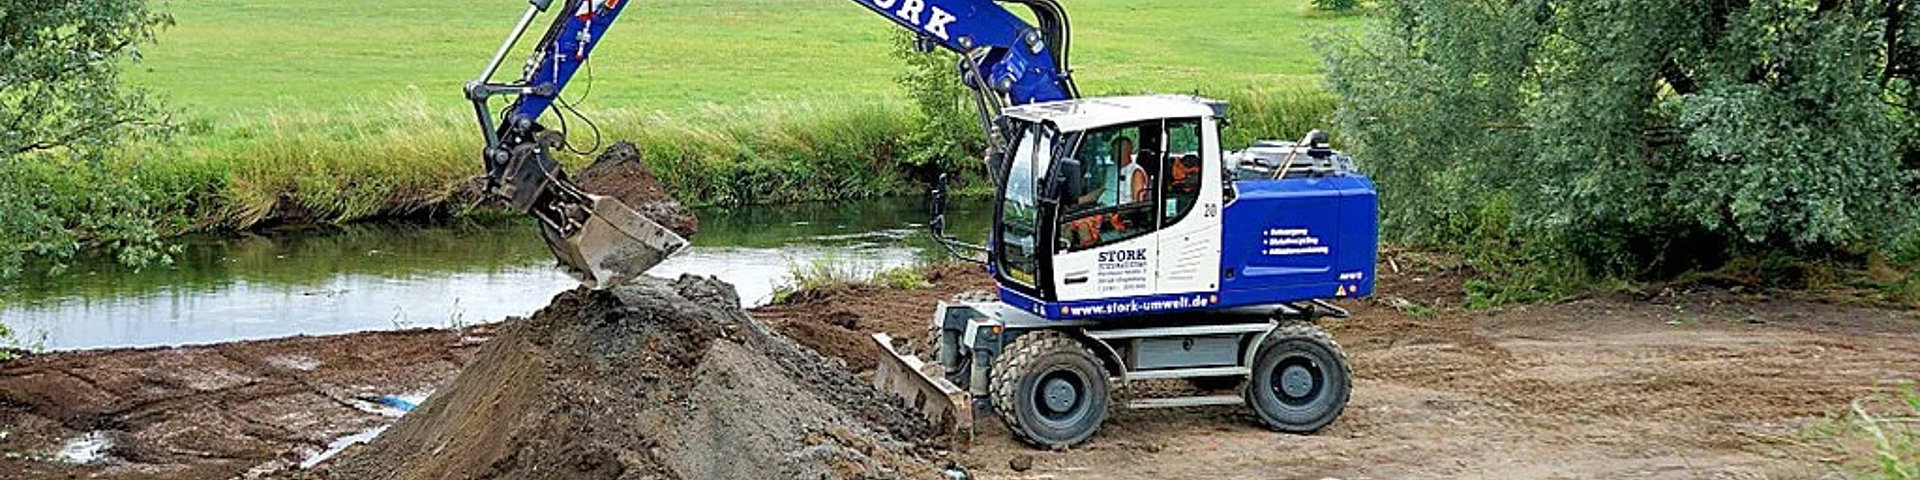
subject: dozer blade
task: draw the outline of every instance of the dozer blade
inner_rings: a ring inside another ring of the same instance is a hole
[[[971,435],[974,421],[969,392],[944,378],[939,365],[926,364],[915,356],[902,354],[893,347],[891,337],[884,333],[877,333],[872,336],[881,351],[873,382],[874,387],[882,392],[899,396],[911,407],[921,411],[937,430]]]
[[[686,239],[642,215],[615,198],[597,195],[583,194],[586,212],[573,212],[564,216],[579,220],[569,223],[576,227],[571,235],[547,222],[541,222],[543,237],[551,251],[571,275],[590,288],[610,287],[631,281],[688,245]]]

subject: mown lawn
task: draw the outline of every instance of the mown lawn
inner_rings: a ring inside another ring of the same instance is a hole
[[[160,4],[177,18],[130,75],[136,83],[164,93],[191,118],[213,120],[281,113],[349,114],[415,96],[432,107],[461,112],[460,85],[475,76],[526,3],[514,0],[169,0]],[[848,0],[653,0],[630,8],[597,54],[590,107],[677,111],[706,102],[731,105],[785,101],[893,101],[903,96],[892,81],[902,64],[890,55],[893,25]],[[1190,91],[1196,88],[1263,88],[1313,86],[1321,67],[1309,44],[1313,35],[1364,22],[1360,17],[1327,16],[1308,10],[1305,0],[1079,0],[1066,3],[1075,24],[1074,59],[1083,88],[1089,92]],[[505,71],[515,73],[524,55],[514,55]],[[543,20],[529,36],[537,39]]]

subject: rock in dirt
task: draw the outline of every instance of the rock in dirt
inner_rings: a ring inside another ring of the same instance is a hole
[[[343,455],[325,474],[333,478],[374,479],[504,478],[547,479],[940,478],[936,464],[923,458],[930,429],[910,410],[882,398],[844,368],[774,332],[742,311],[733,287],[710,278],[685,276],[673,281],[648,278],[637,284],[603,291],[580,289],[563,293],[532,318],[509,321],[456,378],[375,441]]]
[[[1009,469],[1016,472],[1025,472],[1032,469],[1034,462],[1034,457],[1026,454],[1019,454],[1012,457],[1009,461]]]
[[[690,238],[698,231],[698,221],[692,211],[673,198],[646,166],[637,147],[630,142],[620,141],[609,147],[592,163],[577,174],[577,183],[588,192],[617,198],[646,217],[684,237]]]

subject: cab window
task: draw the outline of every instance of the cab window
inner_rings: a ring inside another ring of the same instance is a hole
[[[1155,180],[1160,174],[1160,151],[1165,142],[1163,124],[1159,121],[1114,125],[1090,130],[1079,136],[1071,156],[1079,164],[1078,181],[1067,182],[1072,188],[1062,194],[1057,243],[1061,252],[1082,250],[1136,237],[1158,228],[1156,210],[1159,187]]]
[[[1164,200],[1161,210],[1162,225],[1175,223],[1191,212],[1198,200],[1201,189],[1202,166],[1201,119],[1194,118],[1169,120],[1165,128],[1168,148],[1158,176]]]
[[[996,245],[1001,269],[1007,277],[1028,286],[1034,285],[1035,273],[1038,267],[1038,248],[1042,247],[1038,235],[1038,193],[1041,189],[1052,157],[1051,152],[1052,137],[1047,129],[1030,125],[1025,131],[1010,159],[1007,179],[1001,207],[1001,218],[998,227],[1000,240]]]

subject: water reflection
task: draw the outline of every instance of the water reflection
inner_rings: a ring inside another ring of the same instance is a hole
[[[1,294],[0,321],[16,330],[14,343],[53,350],[190,344],[368,330],[481,323],[530,313],[575,283],[554,269],[530,224],[514,220],[429,226],[379,225],[277,232],[239,237],[188,239],[174,266],[131,271],[104,259],[81,260],[66,275],[25,277]],[[892,199],[832,204],[702,210],[702,230],[689,250],[656,268],[652,274],[671,277],[684,273],[714,275],[737,286],[745,304],[767,302],[776,287],[786,282],[790,264],[823,261],[869,270],[934,260],[945,254],[923,238],[924,211],[916,199]],[[984,203],[957,204],[950,220],[954,231],[983,235],[991,213]]]

